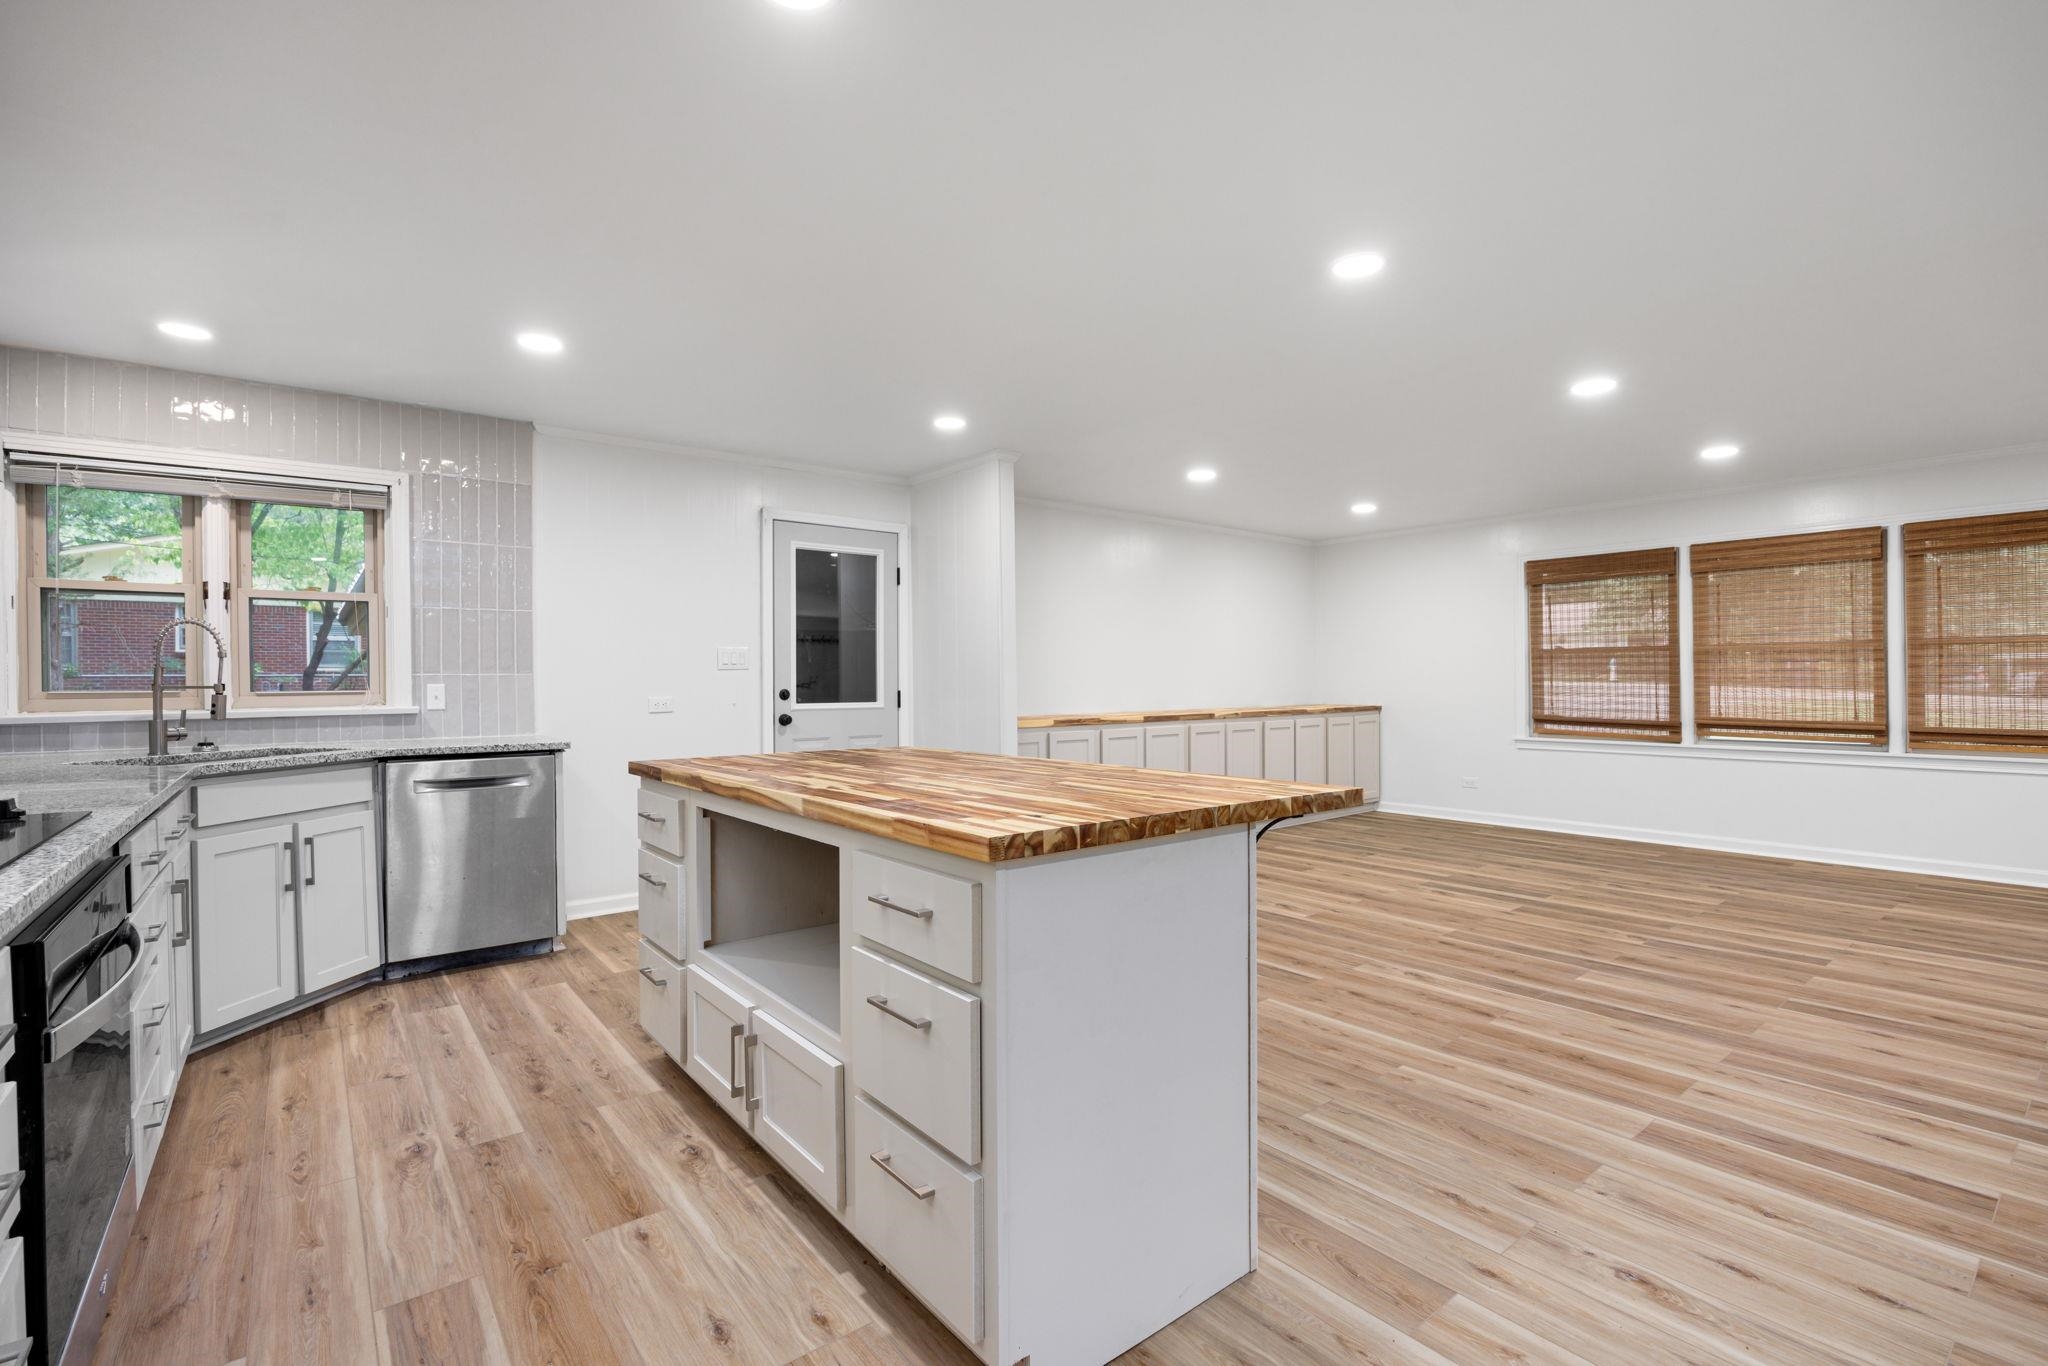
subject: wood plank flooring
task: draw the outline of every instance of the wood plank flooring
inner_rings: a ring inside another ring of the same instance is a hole
[[[1274,834],[1261,844],[1261,1269],[1128,1353],[1127,1362],[1936,1363],[2009,1366],[2048,1358],[2048,892],[1372,814]],[[124,1269],[100,1362],[537,1362],[948,1363],[972,1359],[660,1054],[638,1027],[631,918],[578,921],[562,954],[369,989],[193,1058]]]

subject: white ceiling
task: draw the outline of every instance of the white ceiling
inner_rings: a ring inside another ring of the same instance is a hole
[[[993,447],[1017,452],[1019,491],[1310,538],[1775,480],[2048,440],[2048,5],[2036,0],[1645,0],[1374,3],[1363,0],[844,0],[807,15],[755,0],[264,3],[0,0],[0,340],[533,418],[544,423],[902,475]],[[1354,245],[1389,255],[1381,279],[1345,288],[1326,266]],[[1623,392],[1596,406],[1565,398],[1567,380],[1597,368],[1622,376]],[[524,326],[560,332],[567,354],[541,361],[510,345]],[[167,316],[206,322],[219,340],[194,348],[152,332]],[[1742,442],[1740,461],[1707,467],[1693,453],[1716,438]],[[930,430],[944,408],[972,419],[959,437]],[[1180,477],[1195,462],[1223,472],[1206,490]],[[1362,497],[1384,508],[1369,524],[1345,511]]]

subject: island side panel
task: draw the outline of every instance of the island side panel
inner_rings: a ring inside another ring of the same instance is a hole
[[[994,925],[988,926],[996,985],[991,1046],[999,1170],[993,1214],[1000,1363],[1030,1355],[1034,1366],[1107,1361],[1252,1270],[1255,1244],[1252,836],[1237,827],[1017,864],[1001,871]]]

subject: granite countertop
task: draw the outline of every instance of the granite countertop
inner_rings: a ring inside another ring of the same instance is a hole
[[[0,795],[15,795],[25,811],[88,811],[88,817],[0,869],[0,943],[12,937],[19,927],[94,863],[112,852],[122,837],[165,802],[199,780],[231,775],[419,757],[567,750],[568,742],[540,735],[306,745],[223,746],[209,761],[177,764],[109,762],[140,757],[132,752],[109,751],[0,757]]]
[[[1376,712],[1381,710],[1380,704],[1304,704],[1291,706],[1230,707],[1203,709],[1164,709],[1135,711],[1029,715],[1018,717],[1016,724],[1021,730],[1067,726],[1109,726],[1172,723],[1215,720]]]
[[[638,776],[873,834],[887,839],[989,863],[1362,806],[1360,788],[1166,772],[919,748],[878,748],[632,762],[628,771]]]

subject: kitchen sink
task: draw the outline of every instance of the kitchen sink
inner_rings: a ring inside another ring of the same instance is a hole
[[[227,746],[204,751],[190,750],[163,755],[130,755],[90,762],[100,765],[139,766],[179,766],[231,760],[303,755],[310,756],[336,752],[349,747],[341,745],[277,745],[273,746]]]

